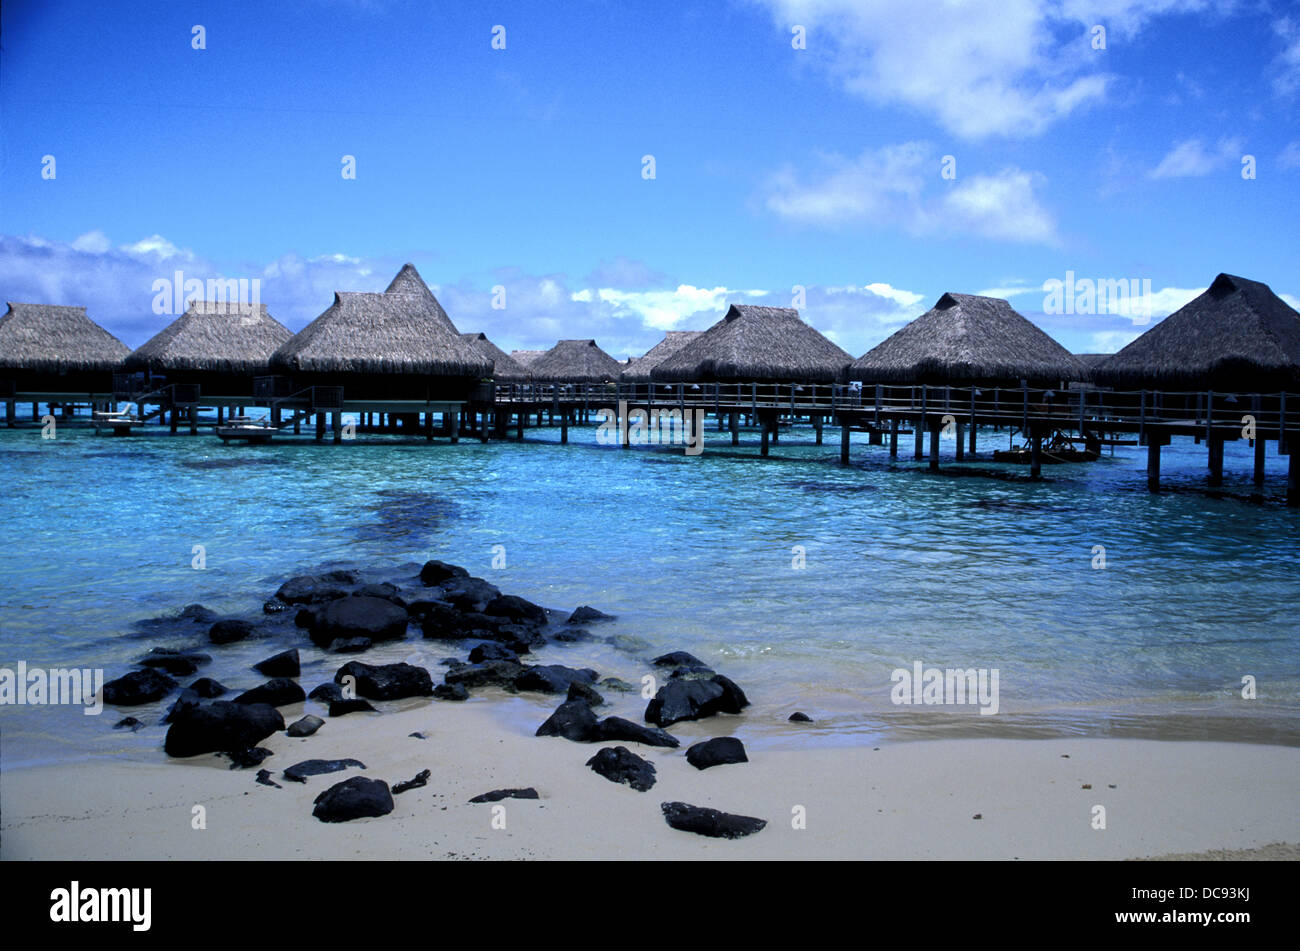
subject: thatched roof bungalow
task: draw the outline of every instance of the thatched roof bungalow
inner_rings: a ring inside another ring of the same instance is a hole
[[[732,304],[724,318],[650,370],[652,380],[666,382],[834,382],[843,379],[845,367],[853,360],[850,355],[802,320],[795,309]]]
[[[470,397],[475,384],[492,373],[492,360],[479,354],[475,346],[463,339],[412,265],[406,264],[384,293],[336,292],[331,306],[274,352],[270,361],[273,371],[290,374],[295,391],[312,385],[344,386],[346,399],[403,400],[462,400]]]
[[[928,312],[912,321],[849,366],[849,379],[871,383],[906,385],[910,384],[1016,386],[1024,379],[1031,384],[1054,387],[1064,382],[1087,380],[1087,369],[1078,359],[1002,299],[945,292]]]
[[[493,361],[492,378],[498,382],[509,383],[525,382],[532,378],[530,372],[489,340],[484,333],[462,333],[462,338],[472,346],[480,355]]]
[[[131,350],[120,341],[89,318],[84,307],[9,302],[7,311],[0,319],[0,380],[7,392],[105,393],[112,390],[112,374]]]
[[[580,383],[601,383],[618,380],[622,365],[598,346],[593,339],[580,340],[562,340],[535,360],[527,367],[534,380],[541,382]]]
[[[129,355],[122,363],[125,370],[146,372],[154,382],[198,384],[205,395],[241,396],[251,394],[253,377],[267,373],[270,356],[293,335],[269,314],[265,305],[230,302],[193,301],[182,315]]]
[[[664,339],[657,344],[641,357],[630,361],[622,370],[620,379],[624,382],[639,383],[647,383],[651,381],[651,371],[662,362],[672,356],[701,335],[703,331],[666,331]]]
[[[1300,388],[1300,315],[1277,296],[1266,284],[1221,272],[1204,293],[1170,315],[1094,369],[1096,382],[1119,389],[1210,390],[1225,392],[1276,392]]]

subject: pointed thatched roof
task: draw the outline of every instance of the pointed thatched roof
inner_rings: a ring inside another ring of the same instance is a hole
[[[831,382],[842,379],[845,367],[853,360],[850,355],[802,320],[795,309],[732,304],[724,318],[651,369],[651,379],[665,382],[766,381]]]
[[[650,382],[652,369],[676,353],[704,332],[698,331],[666,331],[664,339],[640,358],[632,360],[623,368],[620,379],[626,382],[642,383]]]
[[[905,326],[856,361],[849,367],[849,379],[873,383],[986,384],[1017,385],[1021,379],[1053,387],[1061,381],[1087,380],[1087,369],[1066,349],[1012,308],[1007,300],[966,294],[944,293],[932,309]]]
[[[530,367],[533,362],[547,352],[543,350],[514,350],[509,354],[517,363],[526,368]]]
[[[1122,389],[1206,389],[1247,392],[1276,391],[1300,385],[1300,315],[1262,283],[1221,272],[1205,292],[1142,334],[1127,346],[1095,368],[1094,377],[1098,383]]]
[[[0,368],[44,372],[89,371],[107,371],[117,367],[130,350],[114,336],[87,317],[84,307],[45,305],[9,302],[7,311],[0,319]]]
[[[596,383],[617,380],[622,366],[612,357],[599,348],[593,339],[581,340],[562,340],[527,366],[534,380],[576,383]]]
[[[472,345],[480,355],[493,361],[492,377],[499,382],[523,382],[532,378],[530,372],[513,359],[488,339],[485,334],[481,333],[462,333],[462,338]]]
[[[128,369],[183,370],[247,374],[265,370],[272,354],[292,336],[291,332],[272,317],[264,304],[242,304],[231,302],[192,301],[185,313],[125,358],[123,366]]]
[[[411,264],[406,264],[384,293],[336,292],[333,304],[272,354],[271,365],[287,370],[305,372],[407,373],[462,377],[486,377],[492,373],[492,360],[479,355],[475,346],[464,340]]]

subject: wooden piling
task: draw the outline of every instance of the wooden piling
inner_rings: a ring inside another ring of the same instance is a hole
[[[335,410],[331,415],[332,442],[336,444],[340,444],[342,440],[342,414],[340,410]]]
[[[959,462],[964,461],[964,423],[956,423],[956,443],[955,460]]]
[[[1263,487],[1265,480],[1266,442],[1258,433],[1255,440],[1254,451],[1253,484],[1257,487]]]
[[[1160,479],[1160,456],[1161,444],[1159,438],[1148,437],[1148,460],[1147,471],[1148,489],[1152,492],[1158,492]]]
[[[939,440],[942,427],[940,422],[937,419],[929,424],[930,436],[929,471],[934,472],[939,472]]]
[[[1300,459],[1300,453],[1293,450],[1288,456],[1287,498],[1286,503],[1288,507],[1300,507],[1300,463],[1296,460]]]
[[[914,428],[914,461],[921,461],[924,457],[924,445],[925,423],[923,415],[915,421]]]
[[[731,443],[734,447],[739,445],[739,413],[734,412],[729,414],[729,425],[731,436]]]
[[[823,444],[823,419],[821,416],[817,416],[813,419],[815,431],[815,444],[819,446]]]
[[[1038,480],[1041,478],[1041,462],[1042,436],[1040,433],[1034,432],[1031,438],[1031,479]]]
[[[1208,440],[1209,486],[1221,486],[1223,481],[1223,466],[1224,442],[1223,437],[1211,434]]]
[[[315,441],[322,441],[324,437],[325,427],[325,412],[316,412]]]
[[[897,417],[890,419],[890,455],[891,459],[897,459],[898,453],[899,421]]]
[[[567,445],[568,439],[569,414],[566,409],[561,415],[561,445]]]
[[[842,464],[848,464],[850,460],[851,427],[846,419],[841,420],[841,435],[840,460]]]

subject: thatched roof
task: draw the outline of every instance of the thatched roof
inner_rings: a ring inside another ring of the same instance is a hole
[[[543,350],[514,350],[508,355],[524,368],[530,367],[533,362],[547,352]]]
[[[850,355],[802,320],[795,309],[732,304],[724,318],[651,369],[651,379],[664,382],[763,381],[830,382],[842,379],[845,367],[853,360]]]
[[[192,301],[185,312],[126,358],[123,365],[128,369],[179,370],[220,372],[242,374],[264,371],[272,354],[293,335],[269,314],[264,304],[245,304],[220,302]]]
[[[598,347],[594,340],[562,340],[527,366],[534,380],[578,383],[595,383],[618,380],[622,365]]]
[[[272,354],[271,365],[292,371],[309,372],[406,373],[461,377],[485,377],[491,374],[493,361],[480,355],[474,345],[464,340],[411,264],[405,265],[384,294],[336,292],[333,304]]]
[[[46,305],[8,302],[8,310],[0,319],[0,368],[30,370],[42,372],[102,371],[115,369],[129,352],[129,348],[86,316],[85,307]]]
[[[872,383],[913,384],[1017,384],[1021,380],[1053,386],[1062,381],[1085,381],[1088,372],[1078,359],[1002,299],[945,292],[932,309],[905,326],[856,361],[849,368],[849,378]]]
[[[480,355],[493,361],[492,377],[501,382],[523,382],[532,378],[530,372],[489,340],[486,335],[481,333],[462,333],[462,338],[472,345]]]
[[[1274,294],[1266,284],[1220,273],[1205,292],[1160,322],[1094,369],[1096,382],[1122,389],[1209,389],[1246,392],[1273,391],[1300,386],[1300,315]]]
[[[702,334],[702,331],[667,331],[664,339],[641,357],[630,361],[622,370],[620,379],[626,382],[640,383],[651,381],[651,370]]]

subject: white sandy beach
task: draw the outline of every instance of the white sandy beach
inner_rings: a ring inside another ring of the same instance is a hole
[[[417,703],[384,715],[358,714],[331,720],[312,738],[294,739],[278,733],[262,743],[276,754],[264,763],[282,790],[255,783],[256,770],[231,771],[226,760],[211,755],[154,764],[105,760],[0,773],[0,857],[7,859],[291,859],[395,858],[486,859],[1123,859],[1240,850],[1300,842],[1300,817],[1292,807],[1300,773],[1300,748],[1223,743],[1098,739],[920,741],[870,748],[750,751],[751,762],[698,771],[685,761],[684,747],[704,737],[728,734],[733,718],[673,725],[683,747],[672,751],[624,744],[656,765],[659,782],[645,794],[611,782],[583,765],[601,747],[505,729],[491,700],[462,703]],[[429,785],[395,796],[396,810],[388,816],[331,825],[312,818],[312,801],[320,792],[359,770],[312,777],[302,785],[283,780],[281,770],[303,759],[356,757],[368,765],[363,775],[395,783],[430,768]],[[659,805],[672,799],[769,820],[766,829],[743,840],[714,840],[669,828]],[[505,829],[493,829],[494,806],[466,801],[493,788],[536,787],[539,801],[505,800]],[[204,806],[207,829],[192,829],[193,806]],[[1106,808],[1106,829],[1093,829],[1093,805]],[[1293,846],[1257,853],[1262,858],[1295,856]],[[806,829],[793,828],[798,806],[806,810]],[[286,723],[299,716],[300,707],[285,707]]]

